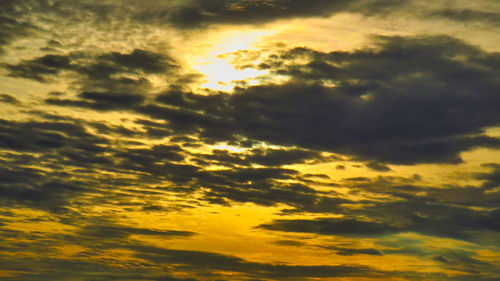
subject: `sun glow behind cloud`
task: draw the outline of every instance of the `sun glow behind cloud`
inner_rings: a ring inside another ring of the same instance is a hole
[[[237,81],[244,81],[249,85],[254,85],[258,84],[258,77],[262,75],[268,74],[268,70],[259,70],[252,68],[236,69],[231,62],[232,58],[231,53],[244,50],[249,51],[257,49],[255,45],[263,38],[277,32],[275,31],[266,30],[246,31],[237,31],[233,30],[211,36],[201,46],[201,50],[195,50],[199,53],[189,58],[188,63],[191,68],[202,73],[205,77],[202,83],[199,87],[213,90],[230,91],[235,87]]]

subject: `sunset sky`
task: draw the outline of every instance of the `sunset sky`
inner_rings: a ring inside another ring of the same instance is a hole
[[[500,281],[500,1],[491,0],[0,0],[0,281],[269,281],[273,280],[398,281]]]

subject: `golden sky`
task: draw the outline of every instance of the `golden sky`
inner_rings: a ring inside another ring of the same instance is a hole
[[[500,2],[493,0],[464,1],[370,0],[121,0],[0,0],[0,280],[123,281],[239,281],[303,280],[368,281],[500,281],[500,32]]]

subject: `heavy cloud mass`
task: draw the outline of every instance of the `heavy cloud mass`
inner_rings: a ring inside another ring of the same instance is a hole
[[[499,117],[495,106],[500,103],[497,59],[498,53],[487,53],[452,37],[381,37],[374,48],[348,52],[324,53],[304,48],[297,48],[270,55],[258,67],[282,75],[290,76],[291,80],[284,84],[268,84],[235,89],[233,94],[222,93],[207,97],[174,90],[158,95],[157,100],[160,104],[141,105],[141,96],[126,93],[82,92],[79,100],[47,99],[52,104],[83,106],[106,109],[125,108],[166,120],[171,127],[193,128],[192,133],[198,133],[208,141],[229,139],[233,133],[252,139],[289,146],[296,146],[350,155],[360,159],[399,164],[434,163],[461,163],[460,152],[479,147],[499,147],[500,139],[484,135],[484,129],[498,125]],[[336,87],[325,86],[324,81],[331,83]]]
[[[181,281],[224,280],[331,280],[355,281],[378,280],[461,280],[494,281],[500,279],[500,110],[500,52],[498,40],[500,5],[494,1],[455,1],[452,8],[446,0],[423,4],[416,1],[369,0],[341,1],[258,0],[202,1],[62,1],[0,0],[0,217],[0,280],[158,280]]]

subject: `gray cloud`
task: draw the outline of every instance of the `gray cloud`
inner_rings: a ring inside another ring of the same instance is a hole
[[[5,0],[1,2],[2,6],[2,11],[0,11],[0,55],[3,55],[6,51],[5,47],[19,38],[25,37],[33,33],[37,28],[29,22],[24,20],[17,17],[15,12],[14,3],[17,1]]]
[[[199,271],[207,269],[214,270],[221,270],[241,273],[249,277],[260,278],[282,279],[287,278],[316,278],[358,276],[373,276],[378,274],[378,272],[368,267],[360,266],[345,266],[341,265],[335,266],[309,266],[277,265],[262,263],[249,262],[239,258],[217,254],[204,252],[174,250],[151,247],[137,246],[139,247],[129,247],[138,252],[137,255],[142,258],[161,264],[178,264],[179,268],[190,269]]]
[[[327,249],[331,250],[335,250],[337,255],[345,256],[362,255],[382,256],[384,255],[380,250],[373,248],[350,248],[330,247],[324,247]]]
[[[462,240],[475,241],[477,232],[489,232],[496,233],[500,231],[498,220],[499,211],[495,210],[488,212],[479,212],[468,209],[450,207],[443,205],[424,203],[420,203],[416,200],[403,203],[380,203],[371,207],[367,207],[353,212],[364,217],[368,216],[378,221],[367,221],[353,218],[337,219],[331,219],[327,218],[310,220],[301,219],[295,220],[275,220],[268,224],[261,224],[259,228],[276,231],[307,233],[326,235],[369,236],[375,236],[411,232],[440,237],[449,237]]]
[[[462,161],[458,153],[477,147],[499,147],[500,140],[482,134],[483,128],[497,125],[498,115],[493,105],[499,102],[496,93],[500,86],[495,76],[499,68],[486,58],[496,56],[449,37],[419,37],[413,38],[388,37],[379,39],[378,49],[356,51],[352,53],[333,52],[328,54],[299,48],[281,54],[276,58],[270,58],[265,67],[278,74],[289,75],[294,79],[290,83],[283,85],[264,85],[237,89],[233,95],[217,94],[207,97],[176,91],[163,93],[157,99],[167,106],[158,105],[130,106],[134,110],[169,122],[169,129],[200,135],[204,141],[236,141],[235,134],[249,138],[290,146],[296,146],[351,155],[361,159],[400,164],[435,163],[458,163]],[[297,65],[293,59],[301,56],[309,57],[311,63]],[[324,79],[332,80],[338,87],[330,88],[320,85]],[[465,57],[465,61],[456,60],[457,55]]]
[[[431,12],[430,16],[439,18],[443,18],[462,23],[480,23],[496,26],[500,25],[500,13],[493,11],[482,11],[470,9],[444,9]]]
[[[56,15],[75,22],[92,19],[98,23],[126,18],[135,22],[159,25],[167,24],[179,28],[196,28],[205,27],[210,24],[258,24],[286,18],[311,17],[315,16],[326,17],[336,13],[349,11],[368,15],[385,13],[404,5],[407,1],[379,0],[358,0],[354,1],[340,0],[331,1],[323,0],[304,1],[300,0],[281,1],[277,0],[248,1],[240,0],[227,0],[205,1],[197,0],[181,2],[171,1],[159,2],[150,0],[144,1],[140,4],[128,0],[119,5],[114,3],[98,1],[75,1],[71,3],[60,1],[44,1],[36,4],[29,1],[21,1],[15,5],[21,10]],[[79,10],[87,12],[76,16],[68,17]]]
[[[498,67],[494,62],[497,54],[489,53],[450,37],[439,36],[435,37],[379,37],[377,48],[360,50],[351,53],[345,52],[324,53],[302,48],[293,49],[268,58],[263,67],[275,73],[292,77],[292,82],[282,85],[264,85],[236,89],[233,95],[221,93],[208,96],[202,96],[175,90],[158,95],[157,100],[165,105],[151,104],[140,105],[143,100],[139,96],[142,88],[129,88],[125,82],[106,77],[104,85],[123,85],[130,93],[118,94],[110,93],[92,94],[82,93],[79,100],[70,100],[51,98],[46,101],[51,104],[87,107],[104,110],[127,109],[168,121],[168,128],[178,132],[197,134],[206,142],[227,141],[237,141],[235,135],[278,144],[351,155],[361,160],[368,160],[380,170],[384,163],[406,164],[429,163],[461,163],[460,153],[477,147],[500,147],[500,140],[483,134],[483,128],[498,125],[498,112],[492,105],[499,103],[496,93],[500,86],[496,78]],[[337,85],[332,89],[321,84],[326,79]],[[310,62],[303,64],[296,64],[297,57],[308,58]],[[89,84],[82,79],[82,85]],[[456,60],[459,55],[464,60]]]
[[[9,75],[13,77],[19,77],[32,79],[41,82],[49,82],[47,76],[53,76],[64,70],[69,70],[73,68],[71,64],[68,56],[60,55],[45,55],[45,56],[31,60],[25,61],[19,64],[15,65],[7,65],[5,66],[9,72]]]
[[[49,54],[36,58],[22,61],[16,64],[5,64],[2,66],[8,70],[10,76],[31,79],[41,82],[49,82],[61,72],[66,70],[74,72],[83,76],[81,82],[88,86],[92,80],[99,80],[101,83],[110,82],[104,85],[112,86],[116,83],[145,82],[141,79],[135,80],[129,77],[112,77],[113,75],[126,74],[145,74],[166,73],[173,69],[179,68],[176,62],[169,56],[142,49],[135,49],[129,53],[112,52],[101,54],[95,54],[76,52],[65,55],[55,54]]]
[[[10,95],[6,94],[0,94],[0,102],[1,102],[14,105],[19,105],[20,103],[20,101],[14,97]]]
[[[131,235],[144,235],[166,237],[188,237],[194,235],[195,233],[187,231],[162,230],[158,230],[142,228],[120,226],[116,225],[113,225],[109,224],[103,225],[90,225],[83,228],[79,235],[88,236],[94,239],[116,239],[118,240],[123,239]]]
[[[233,105],[239,109],[242,121],[257,115],[268,122],[259,122],[260,128],[247,132],[251,136],[281,143],[293,141],[304,146],[335,151],[386,162],[407,164],[423,162],[461,162],[458,152],[479,146],[498,147],[499,139],[478,135],[483,127],[496,125],[497,115],[491,105],[498,103],[495,93],[500,86],[494,77],[499,68],[482,64],[489,54],[459,41],[445,37],[397,38],[380,38],[381,44],[377,50],[363,50],[352,53],[333,52],[328,54],[300,48],[289,51],[265,64],[270,69],[279,74],[289,75],[304,82],[278,86],[261,86],[244,89],[233,98]],[[330,89],[317,85],[323,79],[328,79],[339,86]],[[294,57],[310,57],[311,63],[298,65],[294,63]],[[465,56],[470,63],[462,63],[452,58],[459,55]],[[280,129],[282,135],[270,135]],[[288,116],[285,112],[294,112]]]
[[[269,224],[263,224],[258,227],[261,228],[271,230],[275,230],[292,232],[313,233],[327,235],[336,235],[373,236],[386,234],[398,231],[398,227],[383,223],[363,221],[352,219],[316,219],[314,220],[276,220]]]

